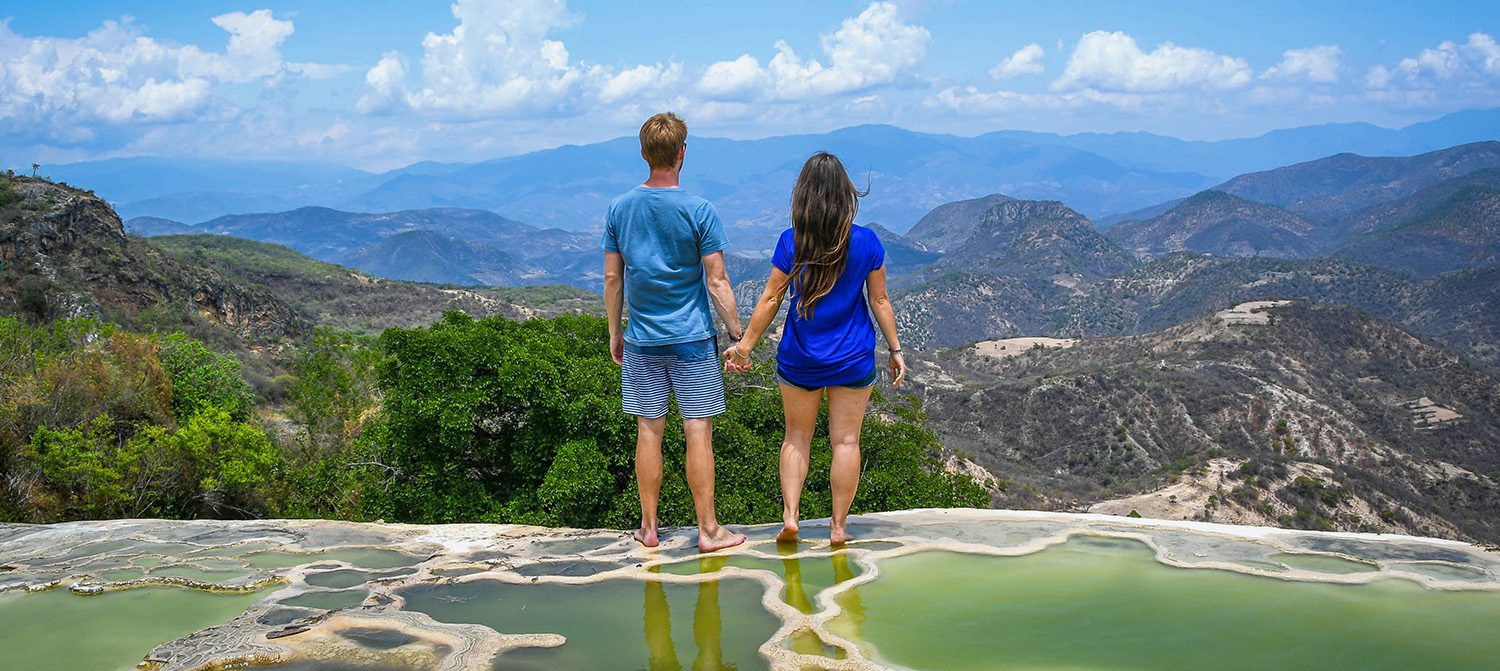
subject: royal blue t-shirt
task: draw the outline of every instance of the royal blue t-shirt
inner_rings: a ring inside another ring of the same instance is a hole
[[[843,271],[831,291],[815,304],[811,320],[798,316],[799,293],[793,280],[789,309],[777,355],[778,371],[786,380],[805,387],[822,387],[854,384],[868,377],[875,367],[875,334],[863,288],[869,273],[882,267],[884,262],[884,250],[874,231],[854,224],[851,228],[848,255]],[[794,265],[795,241],[793,229],[789,228],[781,235],[772,258],[773,266],[790,275]]]
[[[667,345],[701,340],[715,336],[701,257],[723,250],[727,243],[722,221],[711,203],[677,188],[638,187],[616,198],[609,207],[602,243],[604,251],[621,253],[624,263],[624,295],[630,317],[623,335],[626,342],[638,346]]]

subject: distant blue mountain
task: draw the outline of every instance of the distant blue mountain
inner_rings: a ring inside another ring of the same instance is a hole
[[[1369,156],[1417,154],[1467,142],[1500,138],[1500,109],[1459,112],[1397,131],[1360,123],[1319,125],[1276,131],[1254,138],[1210,142],[1188,141],[1146,133],[1059,135],[1008,130],[970,137],[913,132],[890,126],[859,126],[825,133],[744,140],[691,137],[684,187],[713,200],[734,231],[737,251],[763,253],[785,225],[790,189],[805,156],[820,149],[839,154],[860,186],[871,187],[858,219],[902,234],[937,205],[997,193],[1025,199],[1060,200],[1097,221],[1190,195],[1232,176],[1345,152]],[[288,210],[313,205],[368,213],[450,206],[495,211],[530,224],[572,230],[597,230],[610,199],[641,180],[645,171],[633,136],[589,145],[574,145],[471,164],[426,161],[379,175],[329,163],[221,161],[140,157],[43,167],[43,174],[94,190],[113,203],[124,217],[156,216],[195,224],[227,214]]]
[[[1473,142],[1500,139],[1500,109],[1455,112],[1432,121],[1415,124],[1401,129],[1389,129],[1366,123],[1335,123],[1272,131],[1257,137],[1216,141],[1188,141],[1147,133],[1130,133],[1061,135],[1020,131],[1002,131],[981,136],[1004,138],[1041,144],[1057,144],[1096,153],[1123,164],[1146,169],[1187,171],[1222,178],[1279,167],[1341,153],[1352,153],[1367,156],[1408,156]]]

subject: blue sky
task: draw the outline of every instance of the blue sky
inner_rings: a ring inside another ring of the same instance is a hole
[[[137,155],[324,160],[380,170],[420,160],[474,161],[563,144],[590,142],[632,133],[646,114],[668,108],[682,112],[696,134],[747,137],[822,131],[860,123],[890,123],[913,129],[972,135],[1002,128],[1075,133],[1146,130],[1195,140],[1253,136],[1271,129],[1335,121],[1365,121],[1394,128],[1462,109],[1500,107],[1500,3],[1282,2],[998,2],[939,0],[876,2],[660,2],[651,4],[538,0],[433,2],[198,2],[56,2],[0,7],[0,149],[7,165]]]

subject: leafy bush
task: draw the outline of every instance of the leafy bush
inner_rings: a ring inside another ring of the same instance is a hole
[[[636,524],[639,514],[633,471],[636,421],[619,410],[619,370],[607,356],[605,321],[589,316],[515,322],[497,318],[476,321],[460,313],[451,313],[429,329],[388,329],[379,340],[385,355],[377,370],[389,432],[381,457],[396,472],[372,515],[412,522],[488,521],[624,527]],[[943,472],[938,457],[939,444],[913,401],[890,402],[878,397],[862,434],[863,482],[854,504],[855,512],[917,507],[985,505],[988,493],[967,478]],[[777,471],[783,424],[780,397],[769,382],[770,368],[765,364],[748,378],[731,378],[728,412],[715,420],[718,511],[726,522],[755,523],[779,520],[781,505]],[[664,472],[660,513],[664,525],[692,524],[694,511],[684,474],[684,441],[679,422],[672,421],[663,440]],[[809,518],[830,513],[827,438],[816,439],[802,509]],[[826,435],[826,410],[819,429]]]
[[[204,408],[219,408],[237,420],[247,419],[254,405],[254,395],[250,387],[241,376],[241,362],[231,355],[215,353],[201,342],[179,332],[169,335],[163,342],[160,355],[161,362],[172,382],[172,402],[174,413],[180,423]]]

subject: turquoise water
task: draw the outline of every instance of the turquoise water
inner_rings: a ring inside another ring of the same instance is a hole
[[[1406,580],[1382,580],[1363,585],[1294,582],[1217,570],[1175,568],[1158,563],[1144,546],[1124,549],[1077,539],[1030,556],[998,557],[928,551],[881,561],[881,577],[839,596],[844,612],[830,624],[839,635],[859,643],[875,659],[921,670],[1094,669],[1329,669],[1500,669],[1500,591],[1435,592]],[[1318,561],[1319,567],[1352,567]]]

